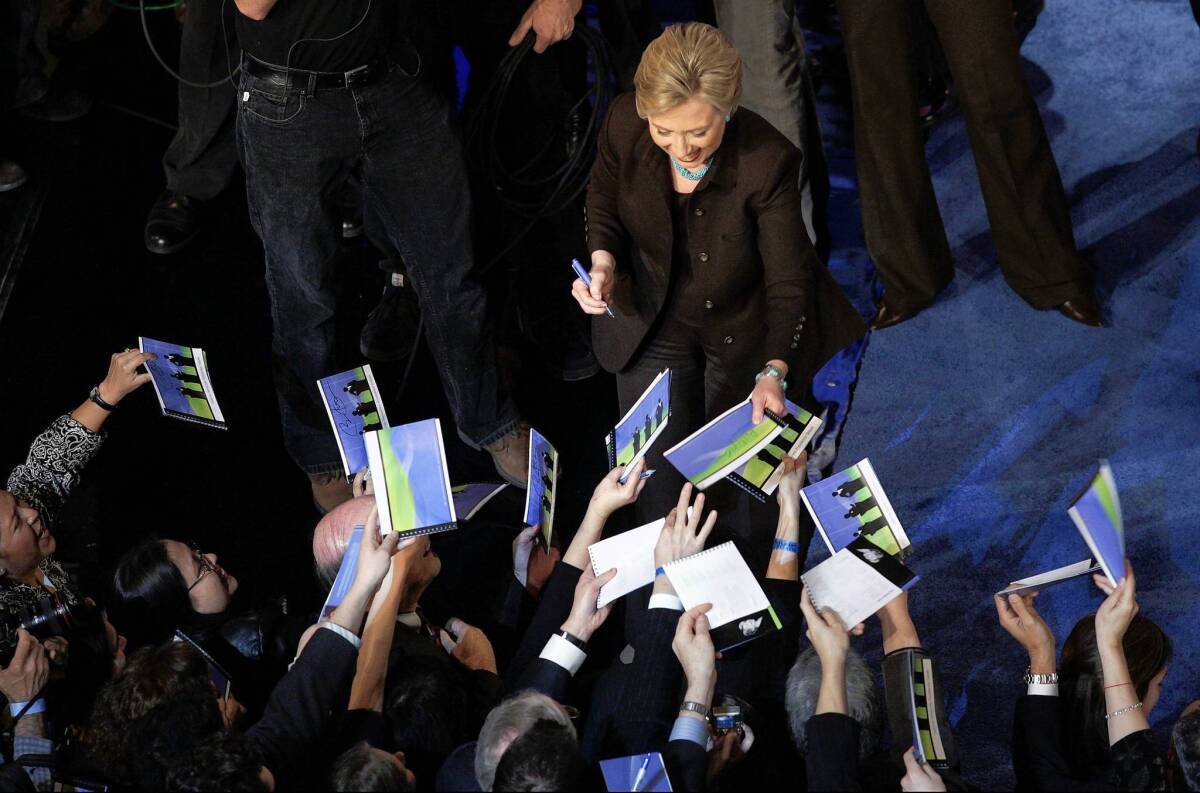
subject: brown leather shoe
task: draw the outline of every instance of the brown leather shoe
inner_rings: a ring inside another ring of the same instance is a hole
[[[878,330],[899,324],[919,314],[924,307],[900,311],[891,308],[885,298],[880,304],[870,324],[870,330]]]
[[[1064,302],[1057,307],[1058,311],[1068,318],[1081,324],[1092,327],[1105,327],[1100,308],[1093,294],[1088,292]]]
[[[527,488],[528,464],[530,433],[530,426],[524,422],[519,422],[509,434],[484,447],[491,456],[497,471],[504,480],[516,487]]]
[[[339,472],[325,474],[309,475],[314,504],[321,514],[325,514],[351,498],[352,494],[350,482]]]

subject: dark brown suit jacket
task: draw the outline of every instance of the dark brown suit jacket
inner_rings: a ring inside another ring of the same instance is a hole
[[[706,318],[702,333],[739,361],[729,360],[733,371],[745,368],[744,356],[751,356],[754,369],[775,358],[788,362],[792,383],[805,385],[826,360],[865,334],[865,325],[816,254],[805,231],[798,188],[799,150],[759,115],[741,107],[729,125],[708,172],[691,196],[687,215],[688,251],[692,262],[704,262],[705,283],[691,283],[686,291],[699,305],[673,308]],[[587,194],[586,217],[589,251],[607,250],[618,259],[611,307],[617,319],[603,315],[593,318],[593,346],[599,362],[609,371],[618,372],[630,364],[664,308],[671,278],[673,238],[671,207],[673,189],[668,156],[651,141],[647,122],[637,116],[632,93],[615,98],[598,139],[598,152]]]

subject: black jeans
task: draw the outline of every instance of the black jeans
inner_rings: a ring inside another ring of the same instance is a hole
[[[203,201],[215,198],[231,184],[237,164],[237,153],[234,130],[235,85],[228,83],[204,90],[180,83],[178,90],[178,130],[163,158],[163,167],[168,189]],[[193,0],[188,3],[180,47],[179,72],[185,78],[196,83],[210,83],[228,75],[241,57],[236,42],[225,40],[226,33],[232,40],[234,4],[220,0]],[[225,12],[224,29],[222,25],[222,8]]]
[[[426,336],[461,436],[470,446],[481,447],[507,434],[517,422],[516,410],[498,381],[494,346],[484,327],[486,304],[484,291],[472,274],[470,197],[460,143],[451,128],[448,105],[423,83],[397,67],[366,87],[311,92],[304,74],[295,74],[287,91],[275,83],[242,73],[239,90],[237,138],[246,178],[250,218],[265,247],[266,275],[274,325],[273,358],[285,443],[293,459],[309,474],[338,471],[340,457],[316,389],[316,379],[344,369],[334,357],[336,298],[335,255],[340,237],[339,194],[351,170],[356,170],[363,183],[364,210],[375,214],[392,243],[401,254],[420,301]]]

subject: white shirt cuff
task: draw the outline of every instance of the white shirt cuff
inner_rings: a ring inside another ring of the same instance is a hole
[[[1046,696],[1052,696],[1057,697],[1059,694],[1059,687],[1057,683],[1049,683],[1045,684],[1033,683],[1028,684],[1027,695]]]
[[[356,650],[361,648],[361,639],[353,633],[342,626],[332,622],[325,621],[320,624],[320,627],[328,630],[343,638],[353,646]]]
[[[677,596],[666,593],[660,593],[651,595],[648,606],[649,609],[662,608],[669,609],[682,612],[684,609],[681,601]]]
[[[583,664],[587,657],[586,653],[559,635],[555,634],[550,637],[539,657],[554,663],[567,670],[572,677]]]

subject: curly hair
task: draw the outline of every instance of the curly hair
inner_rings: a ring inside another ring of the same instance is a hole
[[[210,736],[196,744],[190,752],[178,758],[173,767],[167,771],[164,789],[186,791],[235,791],[249,793],[268,789],[261,775],[263,767],[262,759],[253,745],[244,738],[222,732]]]

